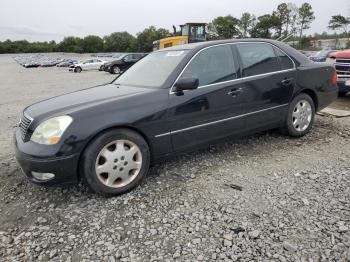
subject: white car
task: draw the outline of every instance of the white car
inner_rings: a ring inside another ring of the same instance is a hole
[[[103,67],[106,62],[106,61],[99,59],[93,58],[95,59],[90,59],[86,60],[83,62],[78,63],[71,66],[70,65],[69,71],[73,71],[79,73],[84,70],[84,71],[93,70],[103,70]]]

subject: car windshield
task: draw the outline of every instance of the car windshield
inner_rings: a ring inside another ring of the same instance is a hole
[[[115,58],[122,59],[130,54],[126,53],[124,54],[120,54],[119,56],[115,56],[117,57]]]
[[[161,87],[172,72],[184,57],[188,51],[182,50],[180,51],[167,51],[155,52],[148,55],[142,59],[129,69],[121,75],[115,80],[114,84],[132,86],[159,88]]]

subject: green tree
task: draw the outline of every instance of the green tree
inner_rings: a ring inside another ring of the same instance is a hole
[[[256,18],[254,15],[247,12],[246,12],[244,13],[243,13],[239,21],[239,24],[238,24],[240,31],[240,35],[244,38],[246,38],[251,29],[253,28],[255,24]]]
[[[230,15],[228,15],[224,17],[220,16],[214,19],[208,26],[208,38],[209,40],[218,39],[230,39],[240,34],[240,32],[238,28],[239,24],[240,21],[236,18]]]
[[[153,49],[153,42],[160,39],[167,37],[171,34],[170,33],[169,31],[163,28],[161,28],[157,29],[157,28],[153,26],[149,26],[151,27],[145,29],[137,34],[137,47],[138,51],[143,52],[151,52]]]
[[[290,11],[286,27],[286,31],[287,35],[291,33],[294,37],[295,36],[297,32],[297,28],[299,19],[299,11],[298,7],[294,4],[292,3],[288,3],[288,8]]]
[[[308,3],[304,3],[299,9],[299,19],[300,29],[299,27],[300,33],[299,38],[301,39],[303,34],[303,30],[309,29],[311,24],[315,19],[314,13],[312,9],[312,6]]]
[[[102,52],[104,47],[104,43],[102,38],[98,36],[92,35],[90,35],[83,38],[82,43],[83,52],[87,53],[91,53]]]
[[[278,27],[280,23],[279,19],[275,16],[273,15],[268,14],[258,17],[258,21],[254,28],[252,29],[251,33],[251,37],[256,38],[271,38],[272,34],[271,30],[276,29],[276,27]]]
[[[84,49],[83,48],[83,41],[81,38],[77,37],[69,36],[70,37],[66,37],[58,44],[57,49],[57,51],[64,52],[83,53]]]
[[[112,52],[131,52],[135,51],[136,39],[135,37],[127,32],[116,32],[104,37],[105,51]]]
[[[332,15],[330,22],[329,20],[329,25],[328,27],[333,30],[342,30],[345,35],[345,37],[350,38],[348,30],[348,26],[350,25],[350,18],[345,18],[344,16],[340,15],[334,15],[333,17]],[[347,41],[350,42],[350,40]]]
[[[282,36],[283,28],[288,27],[289,19],[291,11],[286,3],[281,3],[283,4],[278,5],[277,10],[273,12],[273,16],[277,17],[276,22],[278,21],[278,23],[276,26],[277,34],[278,38]],[[286,35],[285,31],[284,34],[285,35]]]
[[[300,48],[305,49],[309,48],[310,46],[311,48],[311,38],[306,36],[303,36],[300,40]]]

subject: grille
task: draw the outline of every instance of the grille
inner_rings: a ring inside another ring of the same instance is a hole
[[[345,59],[340,58],[336,59],[336,62],[339,63],[346,63],[350,64],[350,59]]]
[[[349,77],[350,79],[350,59],[339,58],[337,59],[336,60],[335,66],[337,73],[337,75],[340,77]]]
[[[21,133],[21,134],[23,141],[26,141],[28,138],[28,131],[31,124],[33,120],[33,119],[24,113],[21,119],[19,127],[20,127]]]

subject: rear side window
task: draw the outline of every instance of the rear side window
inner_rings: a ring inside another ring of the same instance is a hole
[[[217,46],[206,49],[200,52],[190,63],[180,78],[195,77],[199,79],[199,86],[202,86],[231,80],[236,79],[236,72],[234,64],[233,56],[231,48],[229,45]]]
[[[273,72],[281,70],[279,61],[275,54],[274,49],[271,45],[266,44],[262,43],[245,43],[243,44],[237,44],[237,48],[241,58],[243,66],[242,71],[243,69],[243,77],[251,76]]]
[[[294,67],[294,65],[291,59],[284,53],[279,49],[277,48],[275,48],[275,52],[279,60],[281,68],[281,70],[286,70],[295,68]]]

